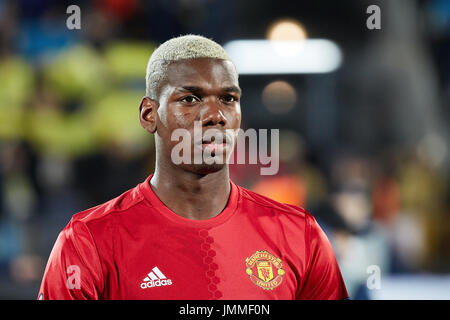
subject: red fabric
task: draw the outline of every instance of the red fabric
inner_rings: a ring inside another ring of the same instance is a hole
[[[38,297],[42,299],[250,299],[345,299],[348,295],[338,265],[328,239],[313,217],[302,208],[290,205],[281,204],[231,183],[231,191],[229,201],[224,211],[212,219],[204,220],[192,220],[183,218],[170,210],[159,200],[149,185],[150,176],[145,182],[106,203],[75,215],[60,234],[51,253],[42,282]],[[79,276],[74,281],[73,265],[79,268]]]

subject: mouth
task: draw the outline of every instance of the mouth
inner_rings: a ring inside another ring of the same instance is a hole
[[[219,139],[220,140],[202,140],[202,147],[205,151],[206,150],[213,152],[217,152],[219,153],[221,152],[226,148],[227,144],[226,140],[224,137],[223,140]]]
[[[212,155],[210,156],[214,156],[217,154],[223,153],[227,145],[227,144],[224,143],[220,144],[212,143],[208,143],[206,144],[202,144],[202,146],[203,150],[208,152]]]
[[[207,138],[203,138],[201,141],[201,145],[203,150],[208,152],[212,155],[219,153],[223,153],[230,145],[230,139],[227,140],[227,136],[228,135],[224,134],[220,136],[219,137],[215,136]]]

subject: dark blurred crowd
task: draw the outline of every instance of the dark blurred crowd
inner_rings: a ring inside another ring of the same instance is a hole
[[[239,37],[254,37],[265,38],[258,12],[269,22],[270,1],[249,2],[200,0],[158,1],[120,0],[70,1],[33,0],[12,1],[0,0],[0,298],[34,298],[49,254],[57,235],[74,213],[107,201],[139,183],[154,169],[154,138],[141,128],[138,119],[138,107],[145,90],[145,66],[155,46],[171,37],[188,33],[202,34],[221,43]],[[356,36],[337,28],[344,50],[344,64],[336,74],[315,77],[303,76],[296,89],[300,100],[294,111],[259,119],[255,114],[268,114],[261,102],[250,98],[261,94],[257,79],[241,77],[244,128],[280,128],[280,172],[275,176],[260,176],[259,165],[231,165],[232,180],[243,186],[282,202],[303,206],[314,215],[330,238],[352,298],[370,298],[366,289],[367,267],[375,264],[386,274],[423,272],[450,273],[450,188],[448,135],[450,96],[450,3],[446,1],[401,1],[391,4],[379,1],[383,11],[383,27],[390,31],[371,35],[365,29]],[[312,36],[327,37],[327,29],[321,29],[309,14],[314,8],[298,4],[299,11],[275,12],[308,21]],[[81,9],[81,30],[68,30],[66,8],[75,2]],[[364,20],[364,1],[348,1],[350,10],[361,9],[359,22]],[[324,7],[322,11],[332,19],[340,20]],[[269,117],[276,125],[266,123]]]

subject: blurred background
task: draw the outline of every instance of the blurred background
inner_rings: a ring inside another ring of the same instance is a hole
[[[154,164],[153,137],[139,126],[138,106],[145,92],[145,68],[152,51],[161,43],[174,36],[190,33],[204,35],[229,48],[241,74],[243,128],[280,129],[280,170],[276,176],[260,176],[260,165],[231,165],[232,178],[236,183],[279,201],[303,206],[315,216],[331,241],[352,299],[450,299],[450,176],[449,172],[450,74],[450,0],[345,1],[195,0],[96,0],[90,1],[0,0],[0,299],[35,299],[49,254],[58,234],[74,213],[107,201],[141,182],[152,172]],[[290,40],[305,47],[298,51],[283,47],[273,50],[256,49],[263,40]],[[68,30],[66,8],[74,3],[81,9],[80,29]],[[366,12],[368,5],[378,5],[381,10],[381,29],[368,30],[366,23],[371,14]],[[378,276],[373,271],[379,270],[380,286],[367,284]]]

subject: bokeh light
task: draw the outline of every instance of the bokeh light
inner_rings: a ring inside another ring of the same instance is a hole
[[[305,27],[301,23],[294,19],[280,19],[271,24],[268,29],[266,36],[268,40],[282,41],[291,40],[303,40],[307,38],[307,33]]]
[[[293,109],[297,101],[297,94],[295,89],[292,85],[285,81],[279,80],[269,83],[263,90],[262,95],[262,99],[263,103],[267,109],[272,113],[277,114],[283,114],[288,112]]]

